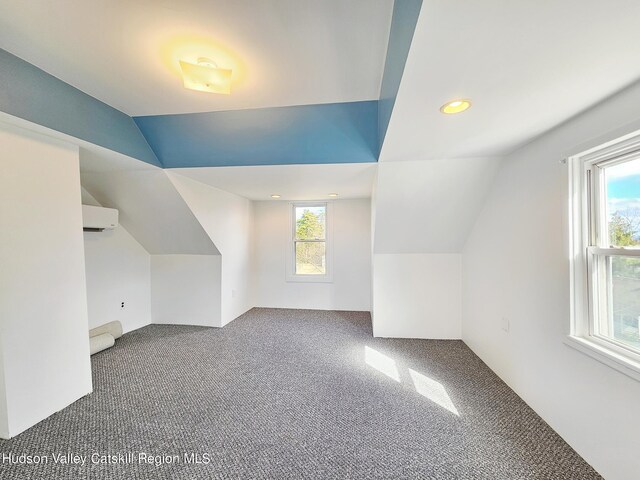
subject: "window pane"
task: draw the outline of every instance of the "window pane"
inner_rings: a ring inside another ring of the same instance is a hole
[[[296,274],[309,275],[324,275],[326,272],[325,261],[326,263],[326,247],[325,242],[296,242],[295,246],[296,252]]]
[[[325,206],[302,206],[300,207],[295,207],[296,227],[296,240],[325,240],[326,208]]]
[[[610,246],[618,247],[629,246],[640,246],[640,159],[636,159],[604,169],[607,195],[607,208],[608,234]]]
[[[598,326],[599,334],[640,350],[639,322],[640,318],[640,257],[611,256],[601,263],[606,270],[606,274],[599,277],[604,279],[600,288],[600,297],[606,306],[605,310],[606,314],[602,315],[600,325]]]

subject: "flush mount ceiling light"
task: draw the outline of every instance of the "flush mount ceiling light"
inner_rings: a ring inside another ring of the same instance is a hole
[[[444,114],[455,114],[460,113],[466,110],[471,107],[471,101],[467,99],[459,99],[447,103],[442,106],[439,110]]]
[[[328,196],[333,198],[338,197],[338,194],[336,193],[329,193]]]
[[[219,68],[215,61],[201,56],[195,64],[184,61],[179,61],[182,72],[184,88],[211,93],[227,94],[231,94],[231,80],[232,70],[228,69]]]
[[[272,198],[276,199],[281,198],[281,195],[277,194],[272,194],[271,197]]]

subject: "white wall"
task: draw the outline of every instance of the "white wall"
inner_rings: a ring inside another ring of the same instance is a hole
[[[291,228],[290,221],[290,203],[283,201],[254,202],[254,229],[256,306],[282,308],[307,308],[311,309],[369,311],[371,307],[371,231],[370,226],[371,216],[369,198],[332,201],[331,221],[333,225],[333,281],[329,283],[286,282],[286,262],[289,246]]]
[[[459,339],[461,335],[461,254],[375,254],[373,258],[373,293],[375,301],[375,314],[373,322],[373,334],[377,337],[422,338],[437,339]]]
[[[369,283],[370,293],[370,310],[372,325],[375,329],[375,309],[374,282],[375,274],[376,274],[374,262],[374,250],[376,223],[377,201],[377,170],[373,180],[370,204],[370,239],[369,260],[371,271]]]
[[[196,325],[218,327],[222,327],[220,303],[221,285],[221,257],[217,255],[152,255],[151,260],[151,308],[153,323],[160,324],[175,324]]]
[[[9,418],[7,406],[7,398],[6,391],[7,387],[4,376],[4,372],[5,368],[3,359],[4,355],[2,344],[2,338],[0,335],[0,438],[8,439],[12,436],[9,431]]]
[[[118,319],[122,324],[125,333],[147,325],[151,323],[150,284],[150,255],[127,231],[123,226],[119,225],[116,229],[99,232],[84,232],[84,240],[89,328],[93,328]],[[82,205],[101,206],[83,187],[82,192]],[[121,306],[124,301],[125,307]]]
[[[89,325],[90,329],[117,319],[121,322],[125,333],[151,323],[150,290],[151,286],[150,269],[150,254],[120,225],[117,229],[100,232],[85,232],[84,237]],[[125,306],[121,307],[123,301]]]
[[[78,148],[22,129],[1,125],[0,130],[0,221],[0,332],[0,349],[3,371],[0,395],[5,397],[6,409],[1,412],[0,435],[4,437],[14,436],[92,391],[89,349],[79,165]]]
[[[607,479],[629,480],[637,477],[640,470],[640,407],[640,383],[562,343],[569,329],[569,252],[567,167],[558,160],[639,128],[640,84],[624,92],[553,130],[505,159],[463,253],[463,340],[579,453]],[[501,329],[503,316],[511,322],[509,334]]]
[[[500,163],[498,158],[461,158],[406,161],[382,161],[379,165],[374,192],[374,219],[372,296],[374,336],[436,339],[461,337],[461,267],[460,253]]]
[[[168,176],[222,256],[222,268],[221,327],[253,307],[253,293],[251,287],[251,256],[252,206],[250,201],[242,197],[235,195],[175,173],[167,172]]]

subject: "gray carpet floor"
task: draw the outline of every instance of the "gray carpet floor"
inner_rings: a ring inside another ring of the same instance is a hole
[[[0,453],[47,455],[50,463],[38,465],[0,465],[0,479],[106,478],[111,479],[357,479],[589,479],[601,477],[460,341],[373,339],[369,313],[268,309],[254,309],[222,329],[182,326],[149,326],[123,336],[113,348],[92,357],[94,392],[10,441],[0,441]],[[91,454],[135,454],[132,463],[91,464]],[[85,466],[54,464],[52,454],[69,452],[88,456]],[[188,463],[183,455],[199,454],[202,463]],[[155,464],[139,463],[139,453],[146,453]],[[173,462],[162,463],[169,454]]]

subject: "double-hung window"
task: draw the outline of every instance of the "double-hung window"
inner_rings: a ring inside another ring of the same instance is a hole
[[[289,245],[287,275],[288,281],[331,282],[331,245],[329,217],[330,207],[328,203],[306,203],[295,203],[291,205],[291,241]]]
[[[572,322],[570,339],[575,344],[589,349],[593,355],[635,377],[640,379],[640,135],[633,135],[594,149],[570,159],[571,200],[572,204]]]

